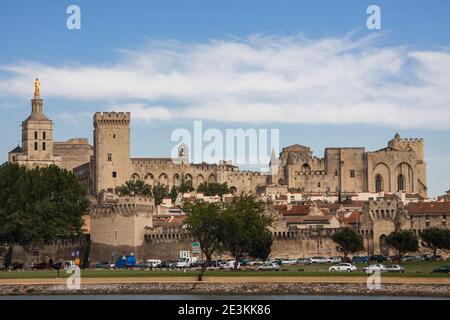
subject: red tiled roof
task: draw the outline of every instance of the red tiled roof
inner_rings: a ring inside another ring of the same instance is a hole
[[[354,211],[350,213],[346,212],[342,212],[337,215],[337,219],[342,223],[349,224],[358,224],[356,223],[360,222],[360,217],[362,214],[362,212],[358,211]]]
[[[420,203],[409,203],[407,209],[408,207],[408,212],[410,215],[413,214],[450,214],[450,202],[422,202]]]
[[[285,218],[285,222],[286,220],[287,224],[301,224],[305,223],[318,222],[322,223],[329,222],[330,218],[331,217],[323,216],[288,216],[286,217]]]
[[[293,205],[291,209],[289,210],[282,210],[281,212],[284,216],[301,215],[308,215],[310,210],[311,206],[305,205]]]

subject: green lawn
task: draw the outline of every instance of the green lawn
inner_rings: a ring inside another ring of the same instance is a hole
[[[351,273],[342,272],[336,273],[328,272],[329,265],[292,266],[282,267],[282,271],[269,271],[265,272],[246,270],[241,270],[237,272],[229,271],[208,271],[205,276],[306,276],[344,276],[348,277],[363,276],[367,275],[361,271],[366,264],[356,264],[360,271]],[[152,271],[136,270],[82,270],[82,277],[89,278],[122,277],[170,277],[197,276],[200,271],[189,271],[185,272],[176,270],[171,271],[157,270]],[[436,274],[430,273],[434,268],[445,265],[450,265],[450,262],[413,262],[402,264],[406,271],[404,274],[392,273],[383,273],[383,276],[390,277],[438,277],[449,278],[450,274]],[[57,278],[57,271],[14,271],[12,272],[0,272],[0,279],[10,279]],[[59,275],[62,279],[70,275],[61,270]]]

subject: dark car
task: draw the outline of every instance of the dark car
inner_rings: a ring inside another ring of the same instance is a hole
[[[379,263],[385,262],[386,261],[390,261],[390,258],[386,256],[382,255],[371,255],[369,259],[371,261],[375,261]]]
[[[162,268],[166,268],[175,269],[177,265],[176,261],[162,261],[160,267]]]
[[[423,254],[422,256],[422,260],[425,261],[442,261],[443,259],[441,255],[435,255],[427,254]]]
[[[366,256],[353,256],[351,261],[353,264],[358,263],[368,263],[368,257]]]
[[[94,266],[95,269],[109,269],[110,265],[110,263],[108,262],[99,262],[101,263],[96,263]]]
[[[35,270],[44,270],[48,268],[48,267],[47,263],[43,262],[41,263],[39,263],[33,266],[32,269]]]
[[[57,263],[53,263],[51,267],[53,270],[60,270],[62,267],[62,263],[58,262]]]
[[[432,273],[450,273],[450,266],[442,266],[432,270]]]
[[[9,267],[10,270],[16,270],[23,269],[24,267],[24,263],[18,262],[13,262]]]

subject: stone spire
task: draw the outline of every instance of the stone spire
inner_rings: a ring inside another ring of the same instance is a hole
[[[30,117],[26,120],[48,121],[50,120],[43,114],[43,100],[40,96],[40,84],[39,79],[35,79],[34,86],[34,95],[32,100],[31,101],[32,109]]]

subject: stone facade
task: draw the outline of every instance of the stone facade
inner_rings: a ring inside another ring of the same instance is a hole
[[[306,193],[335,193],[348,194],[364,192],[394,192],[401,191],[418,194],[423,197],[427,197],[426,172],[426,164],[424,158],[424,143],[422,139],[402,139],[398,134],[388,143],[388,147],[374,152],[366,152],[364,148],[326,148],[324,158],[316,158],[308,147],[297,145],[290,146],[283,149],[278,160],[279,169],[272,178],[272,182],[281,185],[285,185],[292,190],[296,190]]]

